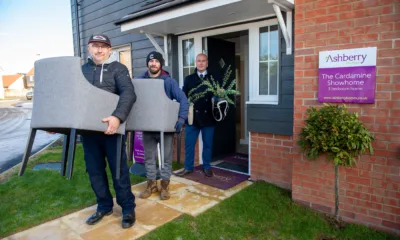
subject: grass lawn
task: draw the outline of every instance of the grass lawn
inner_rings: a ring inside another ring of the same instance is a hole
[[[68,180],[60,175],[59,171],[44,170],[36,171],[30,169],[36,163],[61,161],[61,147],[55,148],[49,152],[40,155],[37,159],[29,161],[27,169],[22,177],[18,177],[16,174],[6,181],[0,184],[0,238],[4,237],[23,230],[89,206],[96,204],[95,196],[91,188],[90,183],[85,168],[82,145],[78,144],[76,151],[74,169],[72,180]],[[132,185],[146,180],[141,177],[130,175]],[[107,167],[111,192],[115,196],[114,190],[112,186],[111,175]],[[183,164],[174,163],[174,169],[180,168]]]
[[[263,182],[256,183],[195,218],[186,215],[171,222],[143,237],[143,239],[235,239],[321,239],[378,239],[400,239],[389,235],[371,230],[366,227],[348,224],[343,230],[337,230],[328,223],[322,215],[292,202],[289,192]],[[43,154],[34,160],[30,161],[23,177],[13,176],[8,180],[0,184],[0,238],[4,237],[89,206],[96,204],[94,196],[84,167],[83,152],[81,145],[77,145],[73,179],[68,181],[56,171],[44,170],[36,171],[30,170],[33,165],[42,162],[51,162],[60,161],[61,155],[61,147]],[[131,175],[131,183],[135,184],[146,180],[143,178]],[[183,166],[174,162],[173,169],[178,169]],[[115,194],[111,186],[112,195]]]
[[[290,193],[284,190],[263,182],[256,182],[251,186],[234,195],[213,208],[198,216],[196,218],[186,215],[175,220],[150,233],[142,238],[146,240],[155,239],[165,240],[166,239],[180,239],[184,240],[195,239],[211,239],[226,240],[230,239],[234,240],[247,239],[276,239],[289,240],[300,239],[309,240],[354,239],[361,240],[400,239],[393,236],[383,233],[375,231],[364,226],[349,224],[342,230],[337,230],[326,221],[323,215],[291,202]]]

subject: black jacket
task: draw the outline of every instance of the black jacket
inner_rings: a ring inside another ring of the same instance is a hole
[[[126,66],[116,61],[112,61],[97,65],[89,58],[87,63],[82,66],[82,71],[86,79],[93,85],[99,88],[112,93],[116,94],[120,96],[117,107],[111,115],[116,117],[120,119],[121,123],[125,122],[131,110],[133,105],[136,100],[136,96],[132,82],[132,81],[129,75],[129,72]]]
[[[212,114],[212,104],[211,100],[213,96],[212,92],[208,92],[204,97],[197,100],[194,104],[193,125],[199,127],[208,126],[212,126],[216,124],[216,122]],[[184,85],[182,89],[188,98],[189,99],[188,93],[202,83],[202,81],[198,75],[196,69],[194,73],[186,77],[184,81]],[[203,86],[200,88],[191,94],[193,94],[204,91],[207,87]],[[205,78],[210,78],[210,74],[208,72]]]

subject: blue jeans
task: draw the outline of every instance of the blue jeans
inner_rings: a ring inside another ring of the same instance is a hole
[[[110,212],[113,208],[113,198],[109,189],[109,185],[106,171],[107,161],[112,175],[112,179],[118,205],[122,207],[123,214],[133,214],[135,207],[135,198],[131,191],[131,186],[127,162],[127,158],[125,150],[125,136],[123,140],[121,172],[119,181],[117,180],[115,175],[116,169],[116,159],[117,139],[117,135],[93,134],[83,134],[82,139],[85,162],[91,185],[96,197],[98,205],[97,207],[97,211],[102,212]]]
[[[210,164],[212,155],[213,138],[215,126],[198,127],[193,125],[186,125],[185,130],[185,170],[193,170],[194,166],[194,160],[195,148],[196,142],[200,132],[200,130],[202,134],[203,146],[202,159],[203,157],[203,168],[206,169],[212,168]]]

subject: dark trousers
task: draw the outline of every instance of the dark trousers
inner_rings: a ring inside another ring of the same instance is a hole
[[[82,136],[82,140],[84,151],[84,156],[86,165],[86,169],[88,173],[92,188],[96,196],[98,205],[97,207],[97,211],[102,212],[108,212],[112,210],[113,206],[113,198],[110,192],[106,170],[107,163],[105,159],[107,158],[108,165],[112,174],[113,184],[116,194],[117,203],[122,207],[123,214],[133,213],[135,206],[135,198],[131,191],[131,186],[125,148],[125,136],[123,142],[121,173],[120,178],[118,181],[115,175],[116,171],[117,135],[93,134],[86,134]]]
[[[185,170],[193,170],[194,166],[194,160],[195,148],[196,142],[200,132],[200,130],[202,134],[203,146],[202,156],[203,160],[203,169],[207,169],[211,168],[210,162],[211,162],[212,153],[213,139],[215,127],[213,126],[198,127],[194,125],[186,125],[185,128]]]

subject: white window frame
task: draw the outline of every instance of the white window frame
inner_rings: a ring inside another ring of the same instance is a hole
[[[260,51],[260,28],[265,26],[254,26],[249,30],[253,32],[253,36],[257,35],[257,37],[253,37],[249,39],[249,48],[252,50],[249,50],[249,56],[250,62],[249,66],[250,70],[249,74],[250,74],[249,103],[251,104],[255,103],[260,104],[272,104],[277,105],[279,98],[279,78],[280,74],[279,67],[279,54],[280,52],[278,48],[277,73],[277,95],[259,95],[259,85],[260,77],[259,71],[260,55],[259,57]],[[268,50],[270,47],[270,34],[268,40]],[[278,25],[277,24],[272,24],[267,26]],[[269,78],[269,71],[268,76]],[[279,32],[279,26],[278,29]]]
[[[180,41],[180,47],[178,52],[180,57],[180,60],[182,60],[182,61],[179,61],[179,65],[180,67],[179,69],[180,79],[183,79],[183,69],[186,67],[184,66],[183,66],[183,45],[183,41],[193,39],[194,45],[194,51],[195,49],[194,58],[195,58],[197,54],[196,55],[196,50],[195,39],[193,38],[185,38]],[[194,68],[196,67],[195,64],[196,64],[194,60]],[[183,85],[183,81],[181,86],[180,84],[181,88]],[[190,69],[193,66],[189,66]]]
[[[194,39],[195,52],[195,56],[200,53],[202,53],[202,38],[226,33],[248,30],[249,34],[249,100],[245,104],[266,104],[277,105],[279,97],[279,74],[279,54],[278,57],[278,86],[277,95],[259,95],[259,48],[260,28],[273,25],[278,25],[278,20],[276,19],[271,19],[257,22],[249,23],[216,29],[198,32],[190,34],[182,35],[178,37],[179,75],[179,84],[181,88],[183,85],[183,59],[182,44],[183,40]]]

